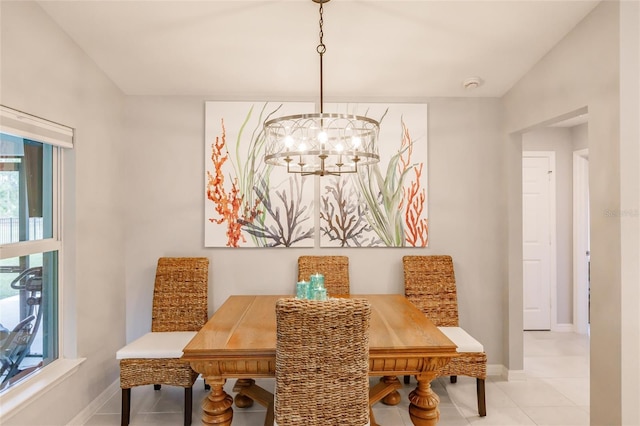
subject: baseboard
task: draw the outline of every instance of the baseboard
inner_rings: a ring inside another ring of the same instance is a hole
[[[487,364],[487,376],[494,376],[505,377],[505,372],[506,370],[504,366],[500,364]]]
[[[115,393],[120,390],[120,379],[118,378],[110,385],[83,410],[70,421],[66,426],[73,426],[84,425]]]
[[[507,381],[523,381],[528,379],[524,370],[507,370],[506,375],[506,376]]]
[[[556,324],[553,326],[551,331],[558,332],[574,332],[574,325],[570,323],[567,323],[563,324]]]
[[[524,370],[509,370],[506,366],[499,364],[495,364],[493,365],[487,365],[487,376],[492,376],[499,377],[504,380],[509,381],[520,381],[527,380]]]

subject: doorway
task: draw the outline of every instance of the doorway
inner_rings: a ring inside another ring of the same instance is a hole
[[[587,333],[589,304],[588,278],[589,272],[588,241],[589,220],[588,213],[588,135],[587,112],[583,111],[571,117],[542,124],[523,133],[521,140],[523,162],[526,156],[548,157],[548,153],[553,154],[554,168],[540,163],[541,169],[536,172],[540,183],[526,182],[535,176],[534,169],[522,169],[523,225],[523,330],[545,330]],[[534,187],[544,183],[545,166],[549,180],[554,187],[549,205]],[[543,250],[543,238],[550,252],[549,275],[544,262],[546,258],[528,253],[534,249]],[[533,313],[546,316],[546,306],[550,307],[550,324],[539,319],[532,323],[530,319]],[[551,216],[539,212],[547,204],[552,207]],[[535,286],[526,282],[534,280]],[[527,196],[531,207],[527,207]],[[550,292],[547,300],[547,286]]]
[[[522,168],[523,218],[523,330],[550,330],[552,323],[552,314],[555,304],[556,272],[555,261],[556,257],[555,250],[556,238],[555,233],[556,213],[555,196],[556,192],[555,153],[548,151],[523,151]]]

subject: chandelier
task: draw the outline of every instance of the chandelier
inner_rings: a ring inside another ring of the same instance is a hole
[[[320,58],[320,113],[314,113],[282,116],[264,122],[265,142],[265,162],[270,165],[285,166],[288,172],[306,175],[340,175],[346,173],[357,173],[359,167],[379,162],[377,143],[379,128],[379,121],[363,116],[334,113],[325,113],[323,107],[323,56],[327,49],[323,41],[323,4],[330,0],[311,0],[319,5],[319,43],[316,50]]]

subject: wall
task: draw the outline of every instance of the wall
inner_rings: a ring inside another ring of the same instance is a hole
[[[573,236],[572,199],[573,167],[571,130],[567,128],[543,128],[522,134],[522,151],[555,151],[556,195],[556,263],[556,303],[555,324],[553,315],[551,327],[555,330],[560,329],[567,331],[573,322],[573,274],[572,270],[573,260],[572,242]]]
[[[504,97],[507,133],[511,136],[506,143],[510,143],[519,132],[567,113],[588,106],[589,120],[588,144],[590,165],[591,259],[591,404],[590,417],[592,425],[606,425],[621,424],[622,369],[621,364],[621,317],[625,315],[621,310],[621,259],[620,218],[607,216],[602,212],[620,208],[620,194],[619,73],[619,32],[620,4],[616,2],[602,2],[519,82]],[[510,275],[509,292],[516,295],[522,292],[522,282],[514,275]],[[518,330],[511,328],[509,336],[510,354],[517,354]],[[509,209],[515,213],[520,197],[514,192],[509,192]],[[640,400],[636,388],[629,386],[624,390],[636,393],[626,394],[626,400]],[[516,318],[522,308],[514,305],[509,307],[511,318]],[[515,270],[521,260],[510,255],[509,268]],[[624,341],[637,342],[637,333],[625,336]],[[509,179],[520,179],[513,168],[509,168]],[[510,219],[517,222],[517,214]]]
[[[570,128],[571,133],[572,149],[576,151],[588,148],[588,124],[585,123],[580,125],[574,126]]]
[[[119,376],[114,352],[125,343],[124,242],[120,174],[122,106],[123,96],[95,65],[48,17],[34,2],[2,2],[1,6],[1,104],[70,126],[75,129],[75,148],[64,155],[65,204],[64,243],[67,249],[63,260],[63,311],[68,327],[64,329],[65,357],[87,357],[74,374],[35,397],[28,406],[9,418],[3,416],[2,425],[63,425],[86,407]]]
[[[640,2],[631,2],[625,1],[620,4],[620,62],[621,66],[620,79],[620,108],[621,112],[620,131],[620,149],[621,211],[631,212],[621,219],[621,250],[622,254],[621,267],[621,322],[622,326],[621,359],[621,370],[624,371],[621,384],[622,394],[622,425],[640,425],[640,345],[640,250],[640,171],[638,166],[640,161],[640,85]]]
[[[431,245],[426,249],[231,249],[203,247],[204,199],[204,102],[207,98],[128,97],[126,112],[127,153],[122,167],[127,184],[124,200],[126,211],[126,253],[127,339],[131,340],[149,329],[154,269],[158,256],[196,255],[210,257],[210,309],[212,313],[231,294],[273,293],[292,294],[296,278],[297,256],[304,254],[343,254],[349,256],[352,293],[403,293],[401,257],[406,254],[451,254],[454,260],[458,285],[461,323],[485,345],[490,364],[502,364],[502,323],[494,319],[503,311],[502,294],[506,281],[505,246],[506,230],[503,224],[505,208],[503,162],[500,141],[500,119],[502,112],[498,99],[428,99],[429,109],[428,197]]]

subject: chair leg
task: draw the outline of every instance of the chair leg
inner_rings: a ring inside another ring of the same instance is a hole
[[[184,426],[190,426],[192,422],[192,387],[187,387],[189,388],[185,388],[185,393],[184,414]]]
[[[122,391],[121,414],[121,426],[128,426],[130,421],[130,410],[131,390],[130,388],[124,389],[123,387]]]
[[[404,384],[409,384],[410,382],[410,377],[409,375],[405,375],[404,378]]]
[[[477,392],[478,406],[479,416],[482,417],[486,416],[486,410],[485,387],[485,380],[477,378]]]
[[[156,390],[156,391],[161,389],[161,385],[159,384],[154,384],[154,390]]]
[[[273,426],[274,424],[274,419],[275,415],[274,410],[275,410],[274,405],[274,401],[272,400],[268,402],[264,425],[265,426]]]
[[[452,376],[454,375],[450,376],[450,383],[457,383],[457,376]]]
[[[370,418],[369,426],[379,426],[375,420],[374,414],[372,410],[372,406],[370,404],[369,408],[369,412]]]

